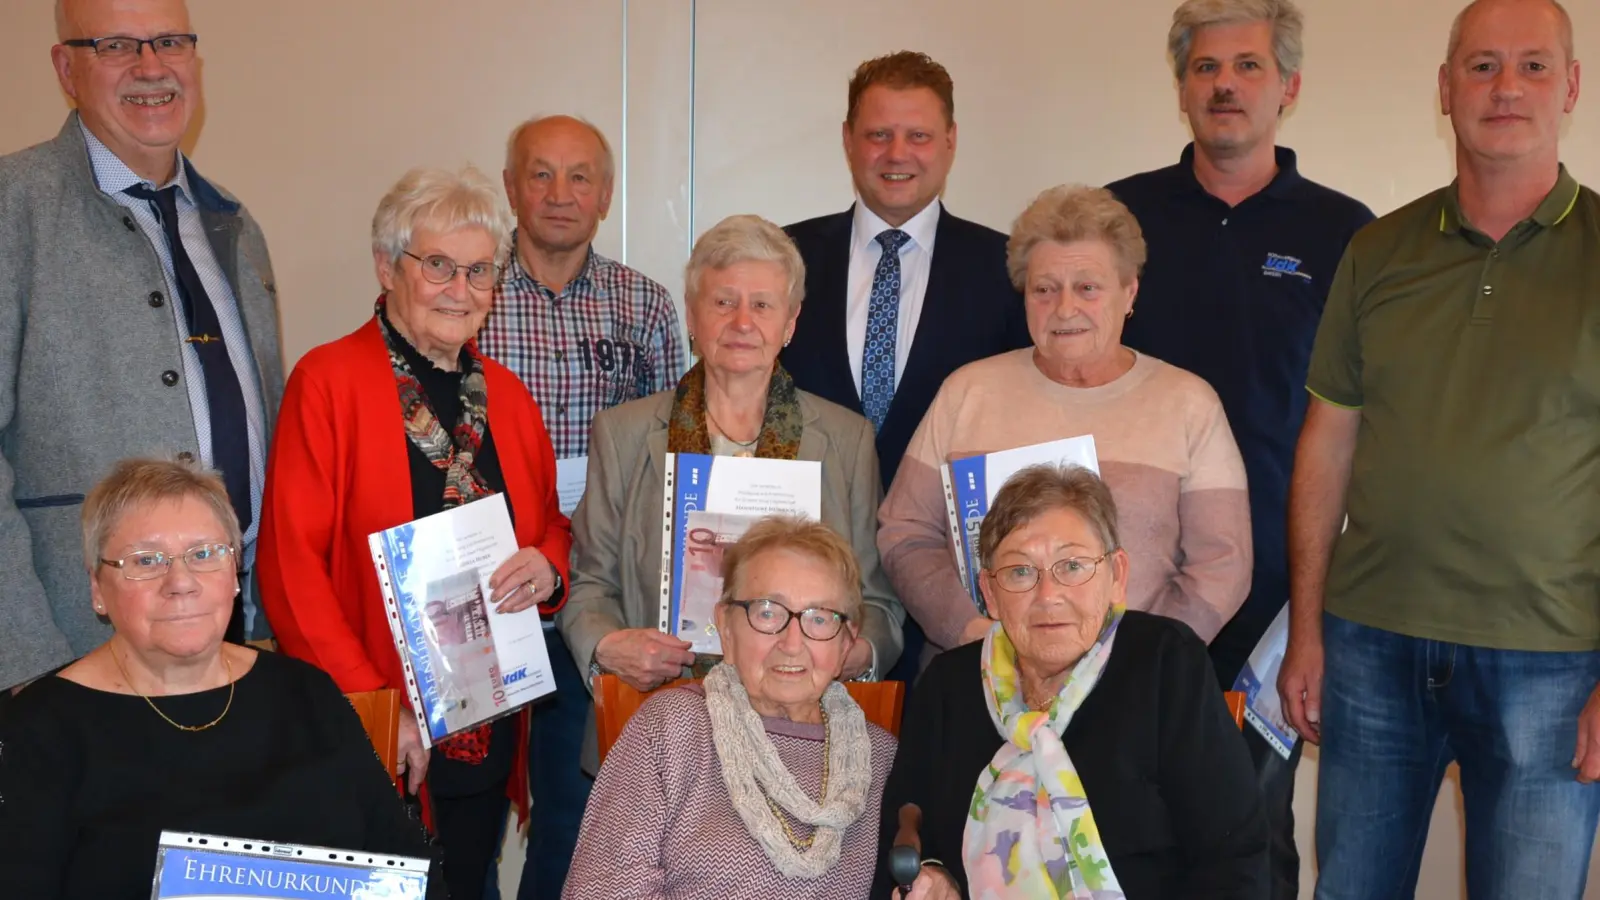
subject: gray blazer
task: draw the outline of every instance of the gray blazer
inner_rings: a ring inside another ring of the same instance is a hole
[[[123,208],[98,191],[75,111],[54,140],[0,158],[0,689],[31,679],[86,653],[112,633],[91,609],[79,521],[84,494],[120,459],[138,455],[200,454],[187,390],[162,382],[166,370],[182,372],[181,347],[170,308],[152,306],[152,293],[166,290],[162,266],[147,238]],[[257,224],[238,202],[191,171],[193,187],[213,250],[238,299],[254,357],[270,432],[281,398],[283,379],[276,293],[265,241]]]
[[[663,530],[661,526],[664,465],[674,391],[667,390],[598,413],[592,423],[586,491],[571,520],[574,543],[569,598],[557,618],[558,626],[580,669],[586,671],[596,646],[607,633],[626,628],[657,627]],[[902,653],[904,612],[881,567],[876,542],[877,510],[882,494],[872,428],[866,418],[806,392],[797,391],[804,426],[798,458],[822,462],[822,519],[851,543],[861,569],[865,609],[860,634],[874,646],[880,676],[892,667]]]

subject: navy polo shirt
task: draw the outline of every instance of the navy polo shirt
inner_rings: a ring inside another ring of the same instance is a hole
[[[1194,147],[1190,144],[1177,165],[1130,177],[1107,186],[1137,217],[1150,250],[1131,317],[1125,325],[1124,344],[1202,376],[1218,393],[1244,460],[1249,483],[1254,549],[1253,582],[1248,602],[1212,644],[1216,658],[1241,664],[1288,598],[1286,534],[1287,496],[1296,442],[1308,402],[1305,383],[1311,349],[1333,275],[1353,234],[1375,217],[1362,202],[1301,177],[1293,150],[1277,148],[1278,174],[1266,188],[1233,207],[1206,192],[1193,173]]]

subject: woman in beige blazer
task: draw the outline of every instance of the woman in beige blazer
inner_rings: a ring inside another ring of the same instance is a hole
[[[881,568],[876,542],[876,515],[881,496],[873,430],[864,417],[796,388],[776,357],[791,335],[803,300],[804,266],[792,242],[778,227],[756,216],[733,216],[713,227],[696,242],[686,269],[686,317],[692,345],[700,359],[676,387],[599,413],[592,424],[586,492],[573,517],[574,555],[569,600],[556,621],[580,668],[612,672],[637,689],[650,690],[679,675],[694,660],[688,643],[657,629],[662,551],[662,501],[665,453],[679,452],[821,461],[822,520],[849,541],[860,564],[864,605],[859,640],[845,662],[843,677],[875,678],[888,671],[901,654],[904,613]]]

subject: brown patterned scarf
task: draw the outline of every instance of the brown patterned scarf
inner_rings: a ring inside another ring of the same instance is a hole
[[[408,440],[435,466],[447,474],[442,506],[447,509],[466,504],[493,493],[476,470],[475,461],[484,439],[487,413],[487,387],[481,359],[475,353],[468,353],[459,388],[461,414],[453,432],[446,432],[431,408],[421,383],[408,365],[401,347],[405,339],[387,324],[384,313],[386,298],[380,297],[375,306],[375,316],[386,345],[397,386],[402,415]],[[481,764],[487,756],[492,727],[487,723],[437,742],[436,747],[448,758],[474,765]]]
[[[792,379],[781,365],[775,364],[768,390],[765,413],[755,452],[757,458],[794,460],[798,457],[803,426],[797,390]],[[712,454],[710,436],[707,428],[704,361],[700,361],[679,381],[669,421],[668,450],[674,453]]]

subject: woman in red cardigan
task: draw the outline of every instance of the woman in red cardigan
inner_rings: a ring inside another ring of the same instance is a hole
[[[500,612],[551,613],[564,601],[571,527],[557,505],[553,449],[532,396],[509,370],[480,354],[472,341],[489,309],[510,227],[496,187],[475,169],[458,173],[414,169],[381,200],[372,227],[376,274],[383,288],[371,320],[350,335],[312,350],[300,360],[287,384],[269,461],[257,562],[265,608],[283,651],[325,669],[346,693],[405,686],[367,541],[368,534],[495,493],[505,493],[520,549],[492,575],[490,601]],[[526,813],[526,720],[513,716],[448,738],[424,752],[415,720],[406,716],[400,730],[400,763],[412,792],[423,792],[444,853],[445,876],[451,896],[478,900],[497,851],[508,797]]]

